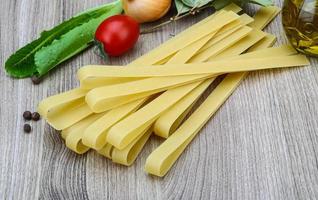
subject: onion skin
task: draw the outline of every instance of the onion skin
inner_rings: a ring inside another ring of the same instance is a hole
[[[140,23],[151,22],[159,19],[165,15],[169,10],[171,6],[171,0],[122,0],[123,9],[124,9],[126,15],[132,17]]]

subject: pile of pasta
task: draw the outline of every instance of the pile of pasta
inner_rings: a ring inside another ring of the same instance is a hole
[[[85,66],[78,70],[78,77],[81,87],[47,98],[40,102],[38,109],[43,118],[54,128],[61,131],[61,135],[67,147],[78,154],[83,154],[91,149],[119,164],[131,166],[152,134],[156,135],[165,139],[149,156],[146,161],[145,168],[146,172],[158,176],[164,176],[200,130],[246,76],[249,71],[266,69],[309,65],[306,56],[297,54],[294,49],[289,46],[272,47],[275,41],[275,36],[261,31],[281,10],[274,6],[260,8],[253,18],[245,14],[239,15],[241,8],[233,4],[210,16],[182,32],[148,53],[138,58],[127,66]],[[186,120],[186,117],[202,95],[220,74],[225,77]]]

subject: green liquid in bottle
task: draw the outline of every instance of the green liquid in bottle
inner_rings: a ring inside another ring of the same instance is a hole
[[[292,45],[300,52],[309,55],[318,57],[318,0],[285,0],[282,14],[283,20],[283,25],[287,36]]]

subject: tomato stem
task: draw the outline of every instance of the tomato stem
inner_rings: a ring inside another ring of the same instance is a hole
[[[102,43],[95,39],[95,43],[96,45],[94,49],[94,53],[100,57],[104,60],[107,61],[109,59],[108,54],[104,51],[104,47],[103,43]]]

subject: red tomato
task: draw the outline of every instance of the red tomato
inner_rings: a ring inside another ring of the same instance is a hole
[[[104,53],[105,53],[111,56],[117,56],[121,55],[126,52],[134,46],[137,41],[139,37],[139,25],[137,21],[130,17],[126,15],[115,15],[110,17],[101,23],[97,29],[95,35],[95,40],[99,42],[99,43],[103,45]]]

